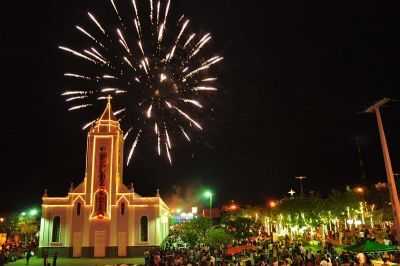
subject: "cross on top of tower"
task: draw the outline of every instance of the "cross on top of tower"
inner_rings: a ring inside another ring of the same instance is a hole
[[[103,113],[100,118],[100,120],[105,121],[117,121],[117,120],[113,113],[111,103],[112,96],[110,95],[108,95],[107,98],[107,104],[105,109]]]

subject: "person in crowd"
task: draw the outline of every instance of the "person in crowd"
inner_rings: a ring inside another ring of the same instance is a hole
[[[6,261],[6,260],[3,250],[0,250],[0,266],[4,266]]]
[[[47,250],[44,250],[43,253],[43,264],[44,266],[48,266],[48,254]]]
[[[56,251],[53,256],[53,262],[52,266],[57,266],[58,253]]]
[[[30,260],[32,256],[32,252],[29,248],[26,252],[26,265],[29,265]]]

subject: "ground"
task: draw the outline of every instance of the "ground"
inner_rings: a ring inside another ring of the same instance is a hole
[[[104,266],[108,265],[112,266],[122,264],[134,265],[135,264],[144,264],[144,258],[120,258],[112,259],[114,258],[106,259],[95,259],[83,258],[79,259],[65,258],[59,258],[57,261],[57,266]],[[43,266],[43,259],[34,257],[30,261],[30,266]],[[13,263],[6,264],[8,266],[25,266],[27,261],[23,259]],[[52,266],[52,257],[50,261]]]

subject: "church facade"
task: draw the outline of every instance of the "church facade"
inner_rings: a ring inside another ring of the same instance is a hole
[[[123,184],[123,147],[124,142],[123,133],[117,120],[113,114],[109,98],[105,111],[101,116],[91,127],[87,136],[86,165],[85,177],[82,183],[75,188],[71,187],[67,197],[49,197],[46,192],[42,199],[42,214],[39,241],[39,249],[41,253],[46,252],[50,254],[57,252],[59,256],[74,257],[123,257],[142,256],[144,251],[149,248],[159,246],[168,233],[168,220],[169,211],[168,207],[157,192],[154,197],[142,197],[134,191],[133,185],[129,188]]]

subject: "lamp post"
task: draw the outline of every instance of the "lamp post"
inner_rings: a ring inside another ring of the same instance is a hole
[[[296,176],[298,177],[294,177],[299,180],[300,186],[300,194],[303,198],[304,194],[303,185],[303,180],[308,178],[304,176]]]
[[[210,191],[208,190],[204,192],[204,196],[205,198],[209,198],[209,213],[211,219],[212,217],[212,203],[213,193]]]
[[[384,129],[380,109],[380,107],[384,105],[391,100],[388,98],[384,98],[367,109],[365,112],[370,113],[374,113],[376,116],[379,132],[380,138],[383,154],[388,184],[391,197],[392,209],[393,210],[396,232],[396,239],[400,241],[400,206],[396,184],[393,171],[388,147]]]

